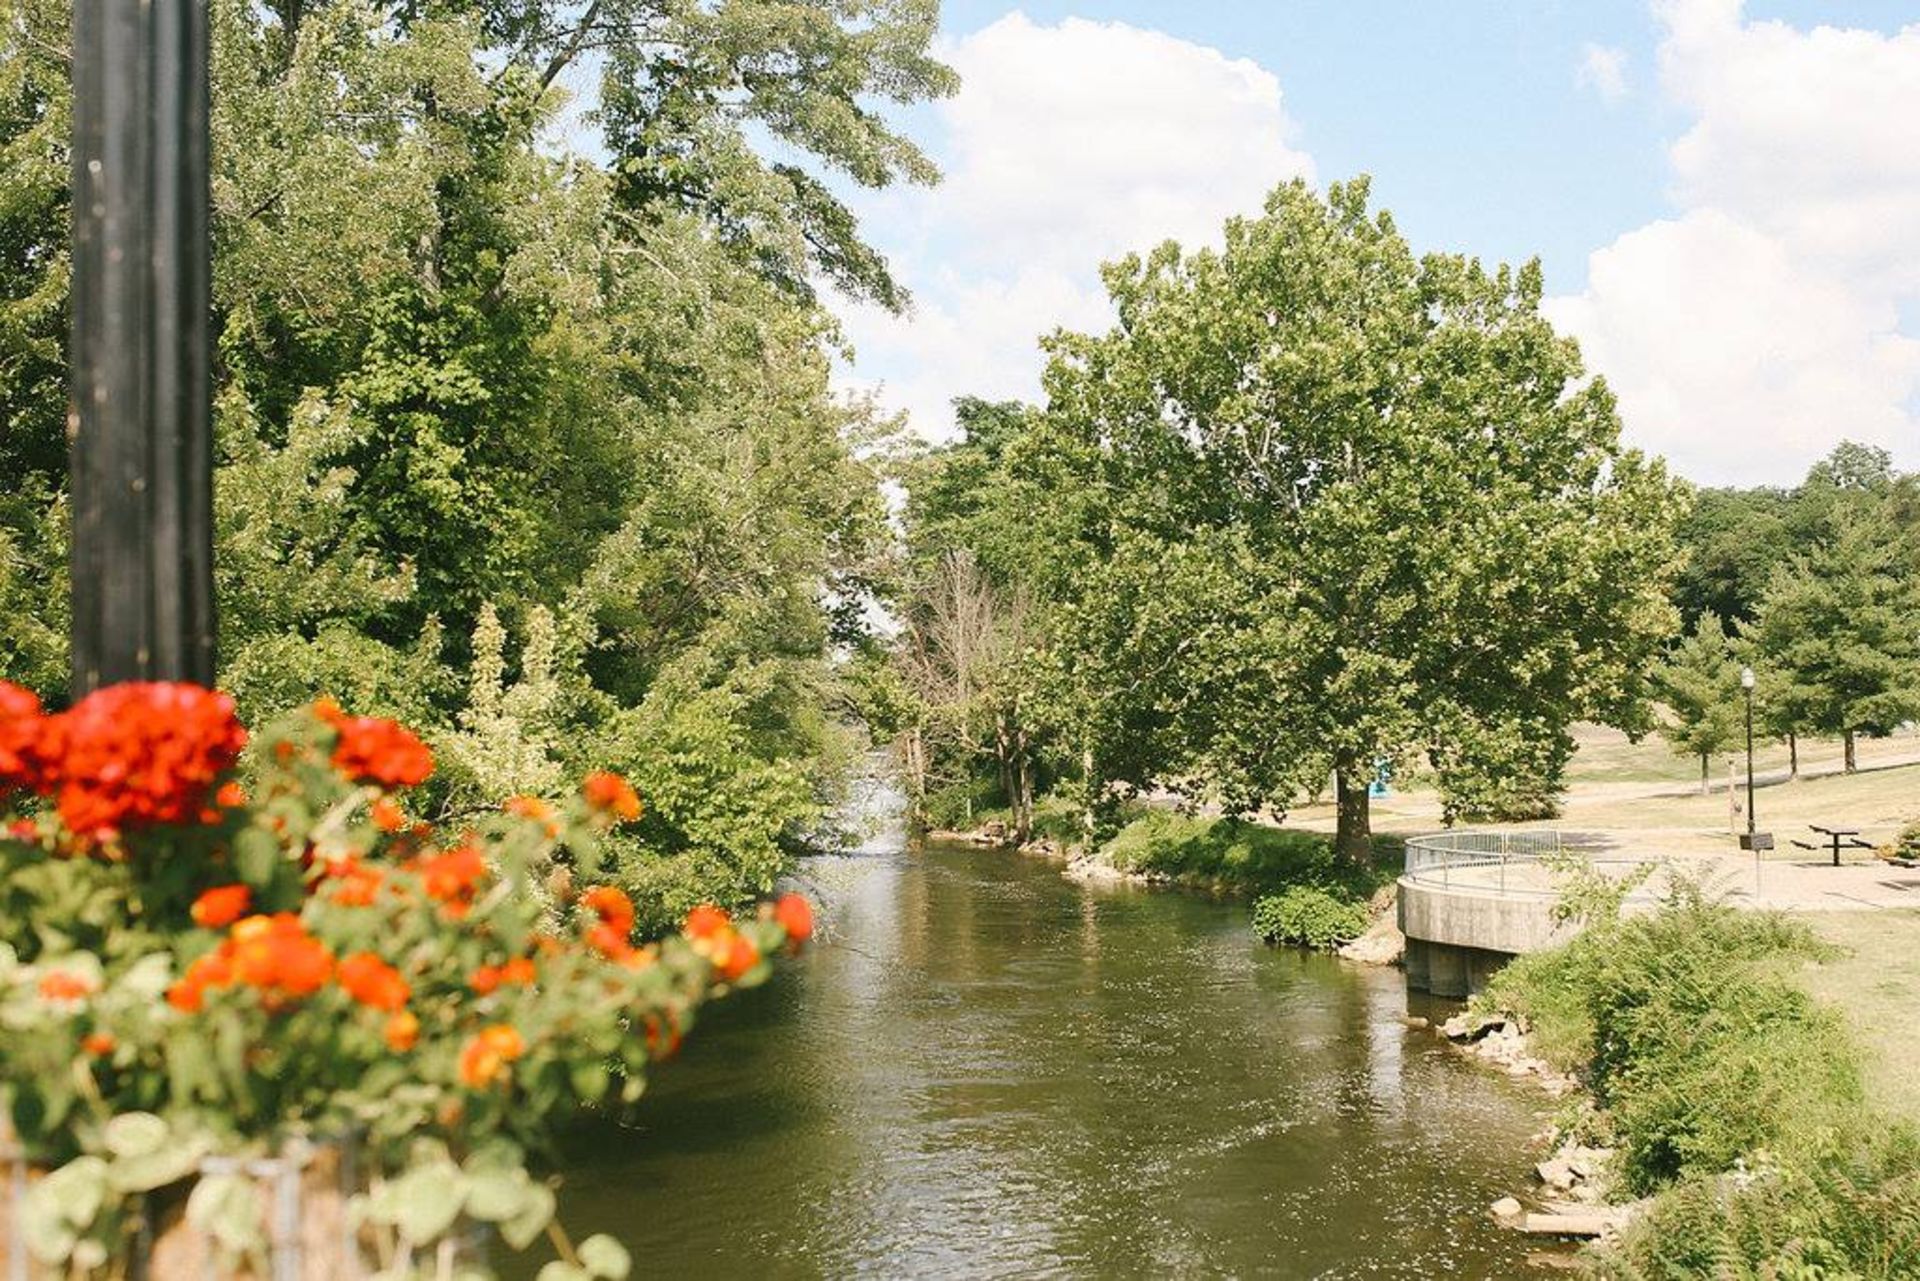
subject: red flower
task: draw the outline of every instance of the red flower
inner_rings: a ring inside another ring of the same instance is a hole
[[[58,717],[51,718],[38,750],[57,762],[59,812],[70,831],[85,838],[104,838],[129,827],[198,821],[206,809],[206,798],[237,759],[247,740],[228,696],[192,684],[168,682],[132,682],[100,689]]]
[[[0,681],[0,793],[19,788],[46,790],[45,763],[42,752],[48,722],[38,697],[28,690],[10,682]]]
[[[388,787],[411,786],[425,781],[432,773],[434,765],[431,753],[418,737],[395,721],[383,718],[330,715],[316,706],[316,712],[333,725],[338,736],[331,760],[336,768],[353,780]]]
[[[619,775],[608,771],[598,771],[588,775],[583,784],[583,794],[591,808],[621,821],[637,820],[643,809],[637,794],[628,782]]]
[[[809,902],[804,896],[794,893],[781,896],[774,906],[773,916],[794,943],[803,943],[811,937],[814,927],[813,911]]]
[[[729,915],[719,908],[711,905],[702,905],[691,910],[686,917],[682,931],[692,939],[699,940],[711,939],[723,931],[731,931],[732,925]]]
[[[517,1030],[509,1025],[501,1024],[485,1028],[462,1047],[458,1067],[460,1079],[471,1088],[484,1088],[502,1075],[508,1065],[524,1053],[524,1042]]]
[[[392,1012],[403,1008],[412,993],[410,987],[397,969],[371,952],[359,952],[344,958],[338,966],[338,982],[352,999],[371,1008]]]
[[[196,899],[191,908],[192,919],[200,926],[211,929],[223,929],[242,917],[251,905],[251,890],[244,884],[232,884],[207,890]]]

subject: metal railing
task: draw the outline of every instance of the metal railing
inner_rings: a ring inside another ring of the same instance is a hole
[[[1409,839],[1405,848],[1405,880],[1425,886],[1487,890],[1503,896],[1553,898],[1559,893],[1551,868],[1563,858],[1576,857],[1622,874],[1659,860],[1613,852],[1601,841],[1553,829],[1499,831],[1448,831]],[[1628,895],[1629,900],[1656,896],[1644,883]]]

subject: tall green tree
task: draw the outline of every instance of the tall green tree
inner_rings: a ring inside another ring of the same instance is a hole
[[[1185,253],[1172,244],[1104,271],[1120,324],[1104,336],[1065,334],[1051,340],[1046,421],[1023,446],[1022,464],[1045,476],[1044,499],[1028,512],[1034,537],[1055,540],[1043,579],[1065,619],[1058,637],[1062,723],[1075,728],[1091,800],[1119,785],[1148,786],[1204,761],[1241,784],[1237,804],[1284,800],[1330,770],[1336,781],[1341,853],[1359,861],[1371,848],[1367,788],[1378,760],[1426,754],[1458,813],[1537,802],[1557,790],[1575,718],[1645,727],[1650,664],[1671,628],[1672,525],[1683,501],[1660,465],[1622,448],[1612,398],[1601,381],[1586,382],[1576,347],[1541,318],[1538,265],[1492,271],[1456,255],[1414,256],[1387,215],[1370,213],[1365,179],[1316,194],[1300,182],[1276,190],[1261,217],[1229,222],[1223,249]],[[1226,738],[1208,715],[1179,716],[1178,690],[1203,687],[1221,671],[1233,672],[1235,705],[1261,710]],[[1230,595],[1235,623],[1212,637],[1168,598],[1189,590]],[[1500,793],[1520,764],[1528,797]]]
[[[1658,693],[1669,714],[1662,732],[1677,752],[1699,759],[1701,793],[1708,792],[1710,757],[1734,746],[1743,729],[1742,664],[1734,643],[1717,614],[1705,612],[1661,664],[1656,675]]]
[[[1795,556],[1777,570],[1754,627],[1758,658],[1788,689],[1809,730],[1843,737],[1846,771],[1856,769],[1856,737],[1883,735],[1920,712],[1920,583],[1911,546],[1882,511],[1841,514],[1804,555]]]

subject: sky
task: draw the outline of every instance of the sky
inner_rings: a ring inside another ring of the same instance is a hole
[[[1226,216],[1255,212],[1272,186],[1299,175],[1318,186],[1364,173],[1415,249],[1469,253],[1489,261],[1543,260],[1551,318],[1617,393],[1627,443],[1667,457],[1678,473],[1705,484],[1791,484],[1842,438],[1885,446],[1905,468],[1920,466],[1920,0],[1532,0],[1177,0],[945,0],[939,50],[963,78],[957,97],[900,112],[899,121],[944,167],[942,185],[857,194],[855,209],[916,300],[905,318],[840,301],[855,358],[840,378],[848,392],[871,394],[931,439],[951,434],[953,396],[1038,400],[1043,333],[1111,325],[1097,264],[1170,237],[1192,246],[1213,240]]]

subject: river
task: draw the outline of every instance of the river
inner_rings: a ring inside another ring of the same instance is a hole
[[[610,1231],[634,1248],[637,1274],[681,1277],[1038,1276],[1522,1277],[1547,1275],[1527,1240],[1492,1225],[1485,1207],[1526,1184],[1530,1137],[1549,1109],[1543,1096],[1462,1061],[1428,1032],[1408,1029],[1401,975],[1256,943],[1244,907],[1174,893],[1074,884],[1048,862],[995,851],[940,846],[808,859],[800,875],[821,905],[826,937],[766,986],[705,1011],[680,1061],[659,1071],[631,1126],[587,1129],[569,1151],[561,1215],[573,1236]]]

